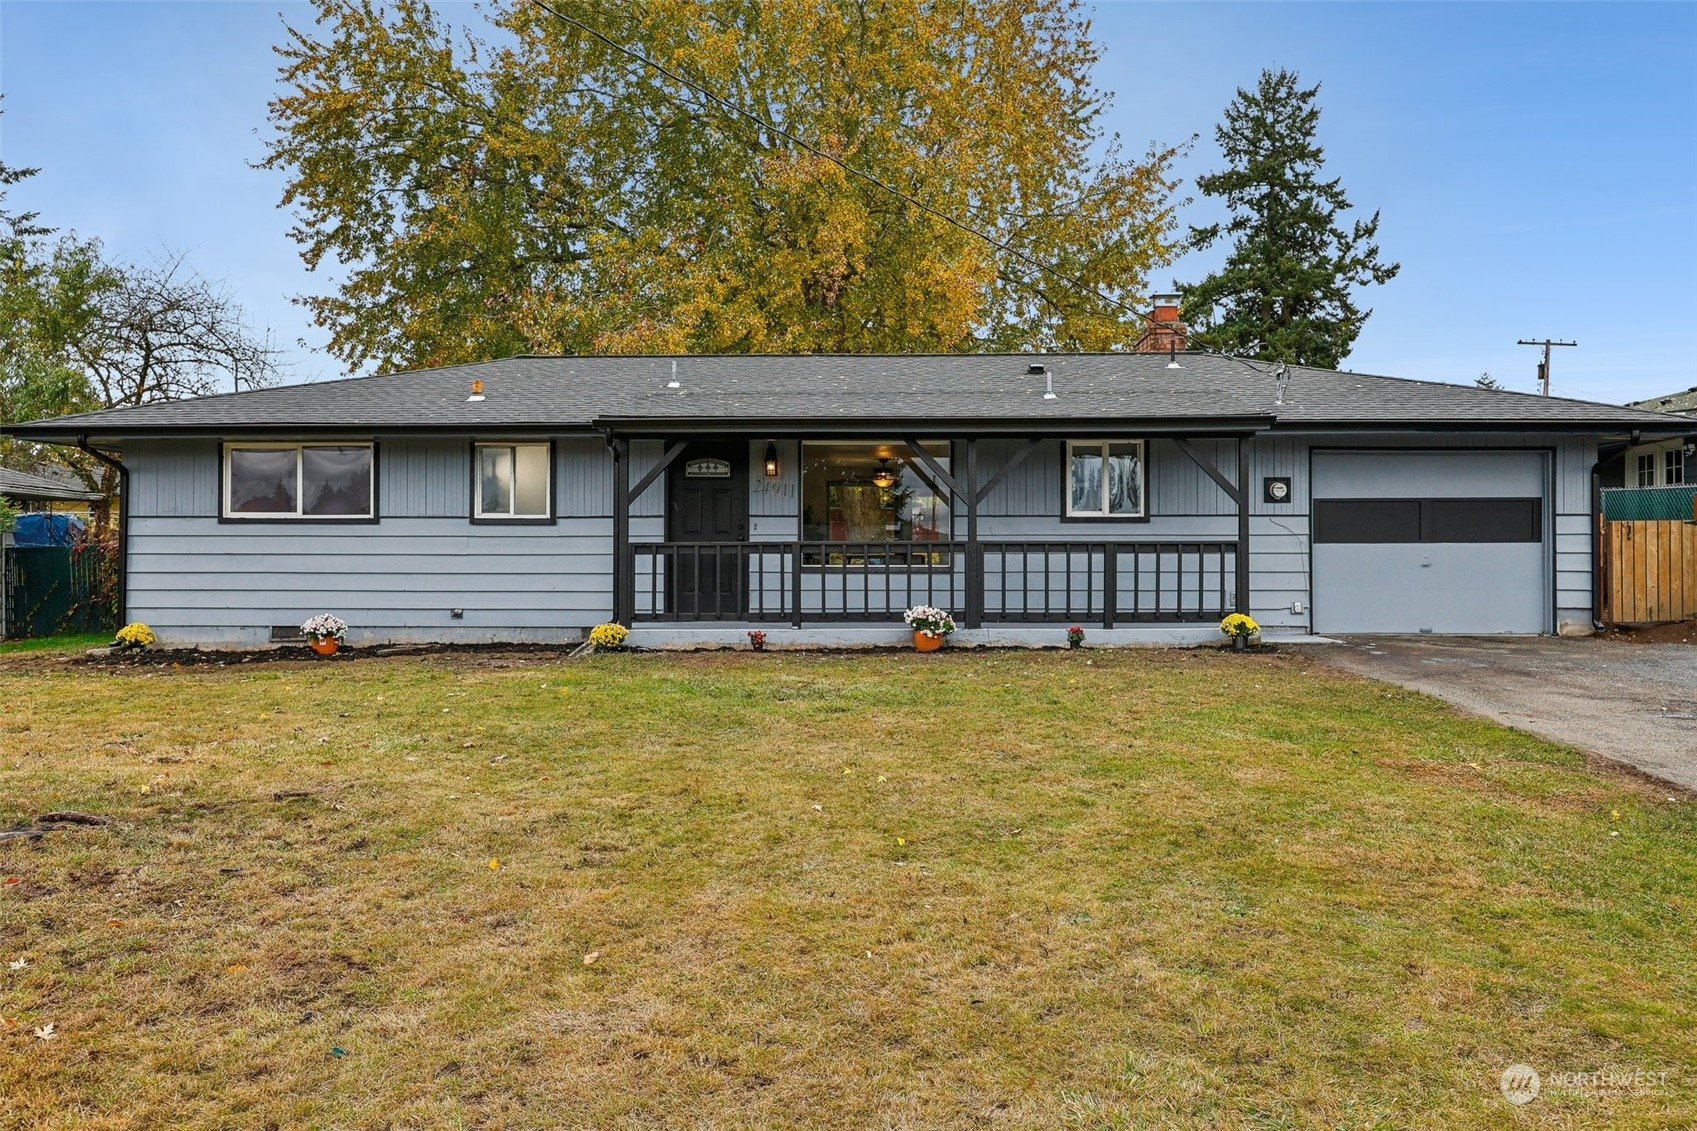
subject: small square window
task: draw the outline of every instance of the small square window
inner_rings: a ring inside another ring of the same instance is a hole
[[[1145,517],[1144,441],[1067,441],[1066,448],[1067,487],[1066,516],[1071,517],[1130,519]]]
[[[551,445],[547,443],[522,443],[518,444],[479,444],[475,446],[474,467],[476,479],[473,491],[473,516],[479,519],[520,519],[545,520],[551,518]]]

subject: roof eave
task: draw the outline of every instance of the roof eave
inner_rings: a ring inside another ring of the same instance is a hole
[[[1273,415],[1245,415],[1196,417],[1043,417],[967,418],[817,417],[601,417],[592,422],[597,429],[632,439],[745,433],[753,437],[865,436],[869,434],[918,433],[926,435],[1023,436],[1077,436],[1084,430],[1092,434],[1234,435],[1267,431],[1275,422]]]

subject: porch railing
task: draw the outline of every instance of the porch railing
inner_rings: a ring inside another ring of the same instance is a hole
[[[966,623],[1094,623],[1215,621],[1235,608],[1238,544],[1234,541],[998,541],[884,542],[635,543],[631,545],[636,621],[865,622],[897,620],[910,605],[927,604],[948,608]]]

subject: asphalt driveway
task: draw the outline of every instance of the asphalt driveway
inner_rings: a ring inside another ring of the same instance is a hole
[[[1341,644],[1304,649],[1316,659],[1348,671],[1437,696],[1454,705],[1492,720],[1617,761],[1690,790],[1697,790],[1697,645],[1632,643],[1600,638],[1520,637],[1401,637],[1346,637]]]

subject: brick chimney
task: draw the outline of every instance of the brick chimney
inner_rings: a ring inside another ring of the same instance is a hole
[[[1134,345],[1134,351],[1156,353],[1174,351],[1183,351],[1187,349],[1188,330],[1179,318],[1181,296],[1177,294],[1157,294],[1152,296],[1153,309],[1142,333]]]

